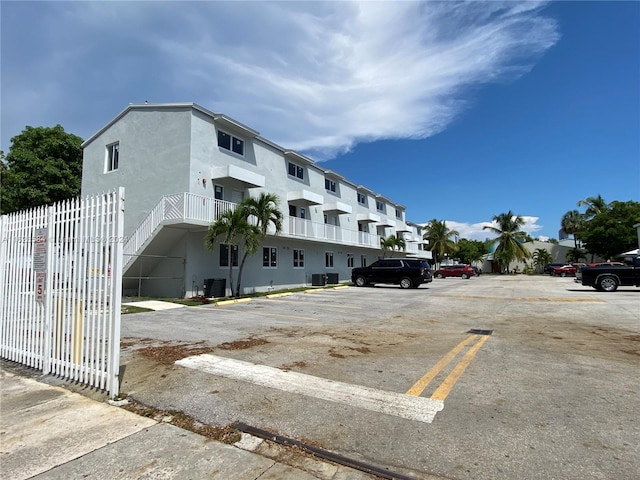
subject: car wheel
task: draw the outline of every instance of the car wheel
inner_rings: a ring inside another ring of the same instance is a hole
[[[469,275],[465,273],[464,272],[461,276],[462,279],[468,279],[469,277]]]
[[[355,280],[355,285],[359,287],[362,287],[367,285],[366,279],[364,276],[360,275],[361,276],[357,276]]]
[[[400,287],[404,289],[407,289],[412,287],[413,283],[410,278],[406,277],[403,277],[400,281]]]
[[[439,274],[436,274],[436,278],[440,279],[444,278],[442,274],[441,273],[437,273]]]
[[[602,276],[598,281],[598,285],[602,291],[611,292],[616,291],[618,287],[618,282],[616,278],[612,276]]]

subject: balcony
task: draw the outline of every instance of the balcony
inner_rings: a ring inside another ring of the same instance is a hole
[[[163,225],[171,225],[177,227],[189,228],[194,225],[205,227],[217,219],[223,212],[235,209],[237,204],[185,192],[162,197],[158,203],[145,219],[132,234],[124,247],[125,259],[132,261],[135,255],[140,253]],[[283,216],[283,230],[279,235],[285,237],[372,248],[380,248],[380,235],[345,229],[335,225],[313,222],[307,219],[288,216]],[[379,221],[379,216],[371,214],[364,221]],[[307,201],[316,199],[312,197],[302,195]],[[339,209],[346,210],[346,205],[340,205]],[[274,231],[272,226],[269,234],[274,235]]]

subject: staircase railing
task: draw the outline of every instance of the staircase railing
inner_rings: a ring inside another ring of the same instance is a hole
[[[154,234],[160,225],[167,222],[187,220],[202,223],[209,223],[218,218],[221,213],[235,208],[237,204],[204,196],[184,192],[176,194],[163,196],[147,216],[136,229],[125,244],[123,250],[125,268],[135,259],[135,255],[139,253],[141,249]]]

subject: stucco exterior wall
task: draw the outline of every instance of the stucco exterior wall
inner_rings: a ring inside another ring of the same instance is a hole
[[[84,146],[83,157],[82,196],[98,194],[121,186],[125,187],[125,210],[124,234],[128,237],[154,207],[163,195],[189,191],[189,175],[191,135],[191,110],[183,108],[170,110],[146,108],[142,110],[131,110]],[[120,152],[118,169],[106,172],[107,146],[119,141]]]

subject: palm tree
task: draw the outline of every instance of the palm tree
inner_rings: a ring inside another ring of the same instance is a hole
[[[561,226],[564,232],[569,235],[573,235],[574,241],[574,245],[576,249],[578,248],[577,241],[577,235],[584,227],[584,216],[577,210],[572,210],[564,214],[561,221]]]
[[[553,258],[549,251],[543,248],[538,248],[532,253],[533,261],[534,265],[542,272],[544,271],[544,267],[551,262]]]
[[[238,268],[238,282],[234,286],[233,271],[233,262],[230,262],[229,275],[229,281],[232,295],[239,297],[243,269],[248,256],[256,253],[267,234],[269,226],[273,224],[276,235],[281,232],[283,215],[278,208],[278,196],[271,194],[262,193],[257,199],[251,198],[244,199],[235,209],[223,212],[216,221],[211,224],[205,236],[205,247],[213,252],[217,240],[221,237],[221,243],[242,246],[244,252]]]
[[[456,251],[456,243],[450,238],[452,237],[459,236],[459,232],[455,230],[450,230],[446,225],[446,220],[439,221],[436,219],[432,219],[425,227],[425,234],[423,235],[423,239],[428,240],[429,248],[434,254],[434,261],[438,264],[445,254],[450,254]]]
[[[585,206],[587,207],[584,214],[586,218],[590,219],[603,212],[608,210],[609,206],[599,193],[597,197],[588,197],[584,200],[580,200],[577,202],[577,206]]]
[[[382,237],[380,239],[380,243],[383,250],[383,258],[385,258],[387,249],[391,251],[391,256],[393,256],[393,252],[397,249],[399,251],[404,251],[406,247],[406,243],[403,237],[397,237],[393,234],[386,238]]]
[[[496,226],[484,226],[483,230],[487,229],[497,234],[499,236],[493,241],[499,243],[494,252],[494,260],[496,258],[501,267],[506,266],[507,273],[509,273],[509,265],[514,259],[522,261],[530,257],[530,252],[522,245],[527,236],[526,232],[519,230],[525,223],[524,218],[514,215],[510,210],[509,212],[496,215],[492,219]]]
[[[257,199],[252,198],[248,198],[243,202],[248,209],[249,215],[255,218],[256,225],[265,236],[266,236],[269,225],[273,224],[277,235],[282,229],[283,215],[279,208],[279,199],[276,194],[262,193]]]
[[[259,233],[258,235],[248,239],[243,257],[239,266],[238,279],[238,290],[235,297],[239,296],[242,274],[245,262],[248,256],[256,253],[267,234],[270,225],[274,226],[274,234],[278,235],[282,230],[283,215],[279,208],[279,199],[277,195],[263,192],[256,198],[250,198],[244,199],[242,203],[246,211],[247,216],[252,220]]]

